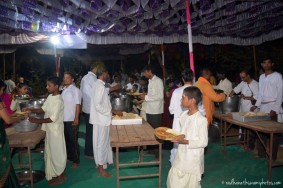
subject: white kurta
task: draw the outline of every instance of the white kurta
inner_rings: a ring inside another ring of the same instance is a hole
[[[57,95],[55,96],[49,95],[42,107],[42,108],[45,113],[44,118],[49,118],[54,122],[50,123],[42,123],[42,130],[46,131],[45,146],[45,168],[46,180],[50,180],[54,177],[61,175],[64,171],[66,166],[67,157],[66,150],[64,132],[63,116],[64,110],[64,106],[63,101],[61,95]]]
[[[259,91],[257,101],[255,105],[259,107],[262,112],[268,113],[272,110],[279,114],[280,111],[281,113],[282,95],[283,90],[282,92],[283,87],[282,76],[281,74],[277,72],[273,72],[272,74],[267,75],[263,74],[260,76],[259,83]]]
[[[110,101],[109,93],[107,88],[105,88],[105,84],[102,80],[98,79],[95,83],[93,87],[91,95],[90,118],[90,123],[93,124],[93,144],[94,158],[96,165],[103,165],[104,168],[106,168],[108,164],[113,164],[113,157],[112,150],[110,145],[109,130],[109,126],[111,123],[111,118],[112,114],[111,111],[112,109]]]
[[[196,112],[195,114],[191,115],[186,114],[189,111],[186,111],[181,114],[180,118],[181,126],[181,133],[185,135],[185,139],[189,141],[188,145],[183,144],[179,144],[177,154],[172,167],[171,168],[167,180],[167,188],[185,188],[189,187],[192,188],[196,187],[200,187],[200,183],[201,177],[204,171],[204,149],[208,143],[208,137],[207,122],[206,118],[202,116],[200,112]]]
[[[181,129],[180,122],[180,115],[187,109],[182,106],[181,104],[181,100],[183,92],[186,87],[190,87],[189,85],[185,85],[174,90],[170,101],[169,110],[170,114],[173,114],[174,116],[173,122],[172,129],[178,131],[179,133]],[[169,161],[170,161],[172,165],[177,152],[178,145],[177,143],[174,143],[171,152]],[[203,104],[201,104],[199,108],[199,110],[204,117],[205,115],[205,110]]]
[[[247,97],[253,96],[254,99],[257,99],[258,94],[259,86],[258,82],[254,80],[251,80],[253,81],[249,84],[247,84],[247,82],[242,81],[241,83],[236,86],[233,90],[236,94],[240,93]],[[240,104],[240,112],[249,112],[252,105],[251,100],[246,100],[242,98],[241,97]]]
[[[224,80],[220,80],[219,84],[217,86],[213,86],[214,89],[218,89],[223,90],[226,95],[228,96],[232,90],[232,85],[231,81],[229,81],[226,77]]]
[[[94,84],[97,80],[97,77],[93,72],[89,71],[88,74],[83,77],[81,81],[80,89],[82,93],[83,102],[82,103],[82,111],[85,113],[89,114],[90,112],[91,93],[92,88]]]

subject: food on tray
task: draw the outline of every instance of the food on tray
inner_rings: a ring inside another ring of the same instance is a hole
[[[258,116],[263,116],[268,115],[266,113],[262,112],[247,112],[240,114],[245,117]]]
[[[160,139],[165,140],[183,140],[185,137],[185,135],[171,129],[166,127],[160,127],[155,129],[155,136]]]
[[[25,115],[27,112],[16,112],[11,115],[12,118],[17,118]]]
[[[131,113],[123,112],[123,116],[120,116],[116,115],[112,118],[115,119],[135,119],[139,116],[133,113]]]
[[[129,92],[126,94],[134,96],[138,96],[144,93],[134,92]]]

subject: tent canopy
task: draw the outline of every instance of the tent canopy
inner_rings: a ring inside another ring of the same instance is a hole
[[[45,36],[49,36],[53,34],[75,34],[87,43],[98,44],[144,43],[159,44],[165,43],[188,42],[185,4],[185,0],[1,0],[0,6],[0,44],[18,44],[35,42],[41,40],[46,40]],[[277,0],[189,0],[191,13],[193,42],[204,44],[225,44],[248,45],[256,45],[268,41],[277,39],[283,37],[283,1]],[[20,39],[15,38],[20,35]]]

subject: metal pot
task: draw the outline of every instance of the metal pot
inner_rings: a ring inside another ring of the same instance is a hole
[[[225,101],[219,103],[219,108],[221,113],[224,114],[228,113],[229,112],[237,112],[239,111],[239,107],[240,97],[237,95],[235,95],[231,97],[226,97]]]
[[[28,119],[23,119],[25,120],[22,120],[18,122],[13,124],[14,127],[16,131],[21,132],[30,132],[36,130],[39,125],[40,124],[35,123],[31,123]],[[29,114],[30,117],[41,118],[38,114],[30,113],[32,114]]]
[[[119,97],[116,97],[112,96],[111,99],[111,103],[112,109],[121,111],[130,112],[132,111],[133,104],[132,102],[132,98],[127,95],[121,94],[120,93]]]

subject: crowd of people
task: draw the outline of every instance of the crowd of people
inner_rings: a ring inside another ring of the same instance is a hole
[[[239,72],[241,82],[233,88],[233,84],[226,76],[225,71],[220,70],[216,73],[220,84],[216,83],[211,71],[207,68],[203,68],[200,72],[199,77],[194,84],[195,73],[190,69],[186,68],[181,71],[181,78],[176,79],[173,75],[168,75],[164,84],[162,79],[157,76],[154,66],[148,64],[140,73],[135,72],[129,76],[121,72],[116,72],[111,77],[105,65],[101,62],[92,64],[88,73],[82,78],[79,86],[74,83],[75,75],[70,72],[64,72],[63,87],[60,87],[61,83],[58,77],[51,77],[47,79],[47,89],[49,94],[42,108],[38,109],[24,108],[23,111],[35,113],[45,113],[44,119],[28,118],[31,123],[42,123],[42,129],[46,131],[45,148],[45,167],[46,177],[49,185],[55,185],[63,183],[66,179],[65,171],[67,160],[72,163],[71,168],[77,168],[80,162],[80,155],[78,141],[78,127],[80,123],[80,113],[84,114],[86,133],[84,154],[86,158],[94,159],[99,175],[106,178],[113,176],[106,171],[107,166],[113,163],[113,156],[110,142],[109,127],[111,123],[112,114],[122,116],[122,112],[111,108],[110,95],[122,90],[137,94],[133,102],[135,112],[140,114],[154,129],[163,125],[162,119],[167,115],[172,120],[168,126],[186,136],[183,140],[173,140],[173,147],[170,154],[171,167],[167,180],[167,187],[200,187],[201,176],[204,172],[204,155],[208,142],[208,129],[212,122],[215,109],[215,102],[222,102],[228,97],[232,97],[238,93],[240,97],[240,112],[253,111],[257,110],[270,114],[272,120],[277,121],[277,116],[282,113],[282,75],[273,69],[274,63],[271,58],[266,58],[261,63],[264,73],[259,77],[259,82],[253,79],[253,74],[251,70],[244,69]],[[21,119],[12,119],[7,115],[19,110],[20,99],[14,97],[19,95],[32,97],[28,84],[22,83],[13,85],[8,78],[6,85],[2,80],[0,86],[1,90],[0,115],[7,125]],[[266,157],[261,143],[256,141],[256,134],[250,131],[248,145],[250,151],[254,150],[257,144],[259,157]],[[272,158],[276,161],[280,135],[275,135]],[[154,147],[148,147],[148,152],[158,158],[158,150]],[[1,171],[1,178],[7,173],[13,175],[12,165],[7,163],[10,171]],[[267,135],[259,134],[264,143],[267,139]],[[1,124],[1,131],[4,130]]]

